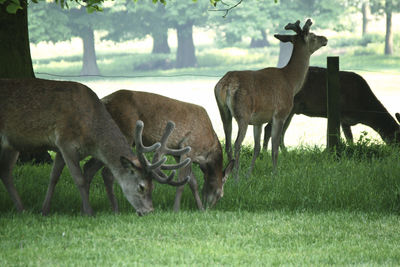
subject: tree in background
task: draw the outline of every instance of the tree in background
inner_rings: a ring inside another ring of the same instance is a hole
[[[392,55],[393,53],[393,33],[392,29],[393,25],[392,18],[392,13],[400,11],[400,0],[370,0],[372,13],[379,15],[385,15],[386,19],[385,43],[384,54],[387,55]]]
[[[195,2],[191,1],[170,0],[166,6],[165,22],[172,28],[177,29],[177,39],[178,45],[176,55],[176,67],[178,68],[193,67],[197,65],[197,60],[195,54],[195,48],[193,38],[193,26],[203,26],[207,24],[209,2],[205,1],[199,1]]]
[[[256,43],[268,44],[267,37],[270,33],[284,32],[284,26],[289,22],[311,18],[315,21],[318,28],[337,30],[345,29],[350,27],[351,23],[347,15],[347,1],[343,0],[306,0],[302,1],[286,0],[282,0],[275,3],[271,1],[248,0],[241,3],[240,8],[238,7],[230,11],[226,18],[222,18],[219,14],[213,16],[214,24],[219,38],[231,45],[235,42],[241,41],[243,37],[251,37],[250,47],[254,47]]]
[[[145,38],[148,35],[152,36],[153,42],[152,54],[170,54],[170,48],[168,42],[168,25],[165,21],[165,5],[161,3],[154,3],[146,1],[139,1],[135,2],[130,0],[115,2],[110,8],[106,8],[104,11],[107,17],[110,17],[109,22],[105,27],[107,33],[102,39],[117,41],[122,41]]]
[[[229,13],[225,16],[217,11],[211,14],[212,24],[217,33],[217,38],[224,44],[230,46],[238,42],[241,42],[244,37],[248,37],[251,38],[250,47],[261,47],[268,46],[269,42],[267,37],[272,29],[276,26],[271,18],[274,10],[276,11],[276,4],[272,1],[268,1],[249,0],[241,2],[241,5],[229,11]]]
[[[29,23],[30,41],[33,43],[37,43],[43,41],[52,42],[67,41],[75,37],[81,38],[83,46],[82,67],[80,74],[83,75],[99,75],[100,73],[97,63],[95,47],[95,42],[94,29],[101,29],[106,23],[106,15],[102,12],[96,12],[92,14],[87,14],[86,8],[73,3],[69,9],[61,9],[56,2],[44,2],[39,4],[30,5],[29,10]]]

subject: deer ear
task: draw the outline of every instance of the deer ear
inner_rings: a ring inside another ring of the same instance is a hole
[[[294,35],[284,35],[276,34],[273,36],[282,42],[287,43],[285,42],[289,42],[293,43],[294,41]]]
[[[400,125],[400,113],[396,113],[395,115],[397,120],[398,120],[398,121]]]
[[[131,160],[123,156],[121,156],[120,159],[121,165],[125,168],[130,170],[133,171],[141,170],[142,168],[142,167],[138,159],[136,158],[135,158]]]

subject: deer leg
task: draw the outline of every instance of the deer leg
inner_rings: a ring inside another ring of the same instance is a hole
[[[80,167],[79,162],[80,157],[77,151],[71,151],[70,149],[59,146],[58,146],[60,149],[65,162],[78,189],[80,193],[82,200],[83,209],[83,213],[90,216],[94,214],[89,202],[89,197],[86,190],[86,182],[82,173],[82,171]]]
[[[238,181],[239,177],[239,173],[240,165],[239,167],[240,161],[239,162],[240,155],[240,151],[241,145],[245,137],[247,131],[248,125],[246,122],[242,121],[238,122],[238,134],[235,143],[235,157],[234,176],[236,181]]]
[[[286,148],[284,142],[284,137],[287,130],[292,119],[294,115],[294,112],[291,112],[285,121],[283,125],[283,129],[281,135],[281,141],[280,146],[281,150],[285,150]]]
[[[267,123],[265,127],[264,128],[264,132],[263,149],[266,150],[267,150],[269,141],[271,137],[272,125],[272,123]]]
[[[118,213],[119,211],[118,202],[116,197],[114,193],[114,177],[111,172],[108,168],[103,168],[102,173],[103,180],[106,188],[107,195],[111,204],[112,209],[114,213]]]
[[[342,123],[341,122],[342,129],[348,143],[352,144],[353,142],[353,136],[350,125]]]
[[[250,176],[256,160],[259,154],[261,146],[260,145],[260,140],[262,128],[262,125],[255,125],[253,126],[254,142],[254,147],[253,156],[250,167],[248,171],[248,177]]]
[[[198,184],[196,178],[194,174],[191,169],[189,184],[189,185],[195,199],[197,206],[199,210],[203,211],[204,209],[199,193],[198,188]]]
[[[180,206],[181,200],[185,185],[184,185],[177,187],[177,188],[175,197],[173,210],[176,212],[177,212],[180,210]],[[191,164],[189,164],[189,165],[179,170],[178,177],[178,181],[182,181],[186,176],[190,175],[191,171]]]
[[[233,159],[232,154],[232,141],[231,137],[232,133],[232,116],[227,106],[222,106],[217,102],[220,113],[221,119],[223,123],[223,125],[225,136],[225,152],[227,153],[228,159],[229,161]]]
[[[272,156],[273,170],[276,171],[277,165],[278,153],[281,136],[283,128],[284,120],[280,119],[273,119],[272,128]]]
[[[47,216],[50,210],[50,204],[52,197],[53,196],[55,187],[58,182],[65,164],[64,160],[61,153],[57,152],[54,160],[50,177],[50,180],[45,198],[45,199],[42,206],[42,215]]]
[[[94,158],[92,158],[84,165],[83,170],[83,175],[85,179],[86,183],[86,190],[89,197],[90,191],[90,185],[94,177],[98,170],[99,170],[103,167],[103,163],[100,161]],[[103,179],[104,181],[104,176]]]
[[[14,166],[18,158],[19,152],[13,149],[1,147],[0,152],[0,177],[13,202],[16,208],[21,213],[24,209],[21,199],[16,189],[13,181],[12,172]]]

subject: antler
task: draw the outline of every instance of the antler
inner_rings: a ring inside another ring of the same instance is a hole
[[[298,20],[294,23],[289,23],[285,26],[285,30],[292,30],[296,32],[296,33],[300,35],[302,32],[302,31],[299,24],[300,24],[300,21]]]
[[[285,30],[291,30],[295,31],[298,35],[306,35],[309,33],[310,27],[312,24],[312,23],[311,19],[308,19],[304,25],[302,30],[300,26],[300,21],[298,20],[294,23],[290,23],[285,26]]]
[[[164,155],[180,156],[189,152],[192,149],[188,146],[181,149],[171,149],[166,146],[168,138],[172,132],[176,124],[170,121],[168,122],[163,135],[160,141],[156,143],[149,147],[144,147],[142,140],[142,136],[144,124],[140,119],[136,124],[135,137],[135,141],[136,149],[138,156],[139,160],[151,177],[158,181],[159,183],[172,185],[175,186],[180,186],[188,182],[190,176],[187,176],[183,181],[177,182],[172,181],[173,177],[174,177],[176,172],[175,170],[186,166],[191,162],[191,158],[186,158],[186,159],[176,164],[164,165],[164,164],[167,159]],[[144,155],[144,153],[156,151],[151,164]],[[172,170],[171,174],[168,176],[160,170]],[[163,157],[160,159],[158,158]]]
[[[307,19],[307,20],[303,27],[303,31],[302,29],[304,35],[307,35],[309,33],[310,27],[312,24],[312,23],[311,19]]]

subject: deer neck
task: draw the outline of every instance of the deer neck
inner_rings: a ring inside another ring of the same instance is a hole
[[[115,124],[108,124],[108,128],[100,128],[98,132],[96,145],[95,150],[93,154],[96,158],[103,162],[110,170],[117,179],[124,170],[121,164],[121,156],[125,157],[130,159],[134,157],[131,147],[126,140]]]
[[[306,46],[304,45],[296,45],[295,43],[294,47],[293,52],[289,61],[287,65],[282,69],[287,79],[292,86],[293,92],[293,96],[297,94],[300,90],[305,80],[309,66],[310,54]]]

